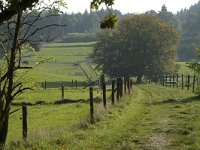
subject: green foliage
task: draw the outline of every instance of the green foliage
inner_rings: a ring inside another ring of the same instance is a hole
[[[178,30],[180,30],[180,23],[177,17],[173,13],[168,11],[166,6],[164,4],[161,9],[161,11],[159,11],[159,12],[156,16],[160,18],[160,19],[176,28]]]
[[[198,60],[198,56],[195,51],[195,49],[200,47],[200,30],[199,26],[200,22],[200,12],[199,14],[200,6],[200,2],[198,2],[198,3],[192,6],[188,9],[184,9],[177,13],[177,16],[181,23],[182,37],[181,44],[180,42],[180,47],[178,50],[178,54],[179,58],[177,58],[181,61],[191,61]]]
[[[112,13],[109,8],[110,6],[114,5],[114,0],[93,0],[91,3],[90,8],[91,6],[91,10],[92,9],[98,10],[100,5],[103,3],[106,5],[110,13],[101,21],[100,25],[101,29],[107,29],[105,28],[112,29],[116,26],[116,25],[118,21],[118,16],[117,18],[116,14]]]
[[[91,56],[98,65],[97,68],[102,69],[104,73],[114,77],[121,76],[129,76],[131,75],[140,77],[144,75],[157,74],[161,74],[167,72],[173,72],[174,68],[173,64],[175,60],[176,48],[179,38],[179,33],[171,26],[167,24],[153,16],[147,15],[142,14],[142,15],[129,16],[122,20],[116,30],[112,31],[107,30],[101,34],[97,43]]]
[[[100,5],[103,3],[107,6],[112,6],[113,5],[115,0],[94,0],[91,2],[91,6],[89,6],[93,9],[94,9],[98,10]]]
[[[188,68],[194,72],[195,72],[195,75],[196,73],[199,77],[200,73],[200,63],[198,62],[188,62],[187,65]],[[198,83],[196,84],[198,84],[196,89],[195,92],[197,95],[200,95],[200,84]],[[197,54],[200,59],[200,49],[198,49],[200,48],[196,49]]]
[[[101,29],[107,29],[105,28],[113,29],[115,26],[116,28],[116,26],[118,22],[118,20],[116,14],[111,13],[105,17],[104,20],[101,21],[100,25]]]
[[[196,62],[189,62],[191,63],[187,63],[189,68],[195,72],[199,74],[200,72],[200,63]]]
[[[26,69],[21,66],[21,60],[22,56],[20,47],[27,42],[33,44],[34,38],[32,39],[30,38],[38,32],[52,26],[63,26],[58,24],[52,24],[37,27],[32,30],[30,29],[35,26],[35,23],[42,19],[41,14],[46,11],[51,11],[51,14],[56,14],[60,12],[60,6],[64,7],[64,1],[60,0],[56,0],[51,3],[51,0],[46,5],[43,1],[33,0],[27,0],[29,1],[24,0],[20,1],[16,0],[4,0],[6,1],[1,1],[0,6],[0,24],[7,20],[7,31],[3,31],[3,35],[9,40],[4,43],[1,43],[2,47],[9,45],[7,49],[8,54],[7,61],[7,65],[6,72],[1,75],[0,80],[0,84],[3,88],[0,87],[0,149],[2,149],[1,146],[4,146],[7,136],[9,120],[10,110],[11,103],[15,100],[15,98],[26,90],[31,88],[23,85],[24,80],[23,79],[23,75],[16,83],[14,79],[18,74],[17,70],[21,69]],[[101,4],[104,3],[109,7],[113,4],[108,1],[102,0]],[[36,10],[36,18],[30,18],[34,16],[33,11],[26,10],[29,8]],[[52,40],[49,36],[48,42]],[[13,19],[12,17],[16,15]],[[37,39],[39,41],[41,40]]]
[[[180,74],[185,74],[183,75],[191,74],[192,75],[196,73],[189,68],[188,67],[188,63],[184,62],[177,62],[175,63],[177,67],[176,66],[177,70],[177,73]]]
[[[177,16],[172,13],[173,12],[168,11],[166,6],[164,4],[159,12],[157,12],[153,10],[145,12],[145,14],[151,15],[157,17],[166,23],[168,23],[168,24],[173,26],[174,27],[178,30],[180,30],[180,22],[177,17]]]

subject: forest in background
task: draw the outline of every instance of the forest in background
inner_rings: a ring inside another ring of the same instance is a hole
[[[49,25],[53,23],[66,25],[66,27],[60,28],[53,26],[45,30],[43,30],[34,35],[30,41],[33,47],[39,50],[42,44],[41,43],[54,41],[55,42],[88,42],[95,41],[98,34],[101,30],[99,24],[104,17],[109,13],[108,10],[102,9],[98,11],[87,11],[86,9],[84,13],[75,13],[69,14],[65,13],[61,14],[56,14],[53,12],[44,12],[41,15],[42,19],[35,24],[35,29],[42,25],[45,26]],[[153,10],[148,11],[145,13],[158,17],[162,20],[174,26],[177,30],[181,32],[182,37],[181,38],[180,45],[177,51],[177,61],[193,61],[198,60],[195,50],[200,47],[200,30],[199,26],[200,22],[200,1],[198,3],[192,6],[188,9],[183,9],[176,13],[178,14],[173,14],[167,10],[167,6],[163,5],[160,11],[157,12]],[[123,18],[128,15],[133,15],[131,14],[123,14],[118,10],[112,10],[119,18],[119,19]],[[4,30],[7,26],[1,26],[0,30]]]

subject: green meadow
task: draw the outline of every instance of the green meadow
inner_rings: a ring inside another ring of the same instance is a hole
[[[90,65],[85,65],[88,60],[88,57],[91,52],[92,46],[95,43],[60,43],[56,44],[52,43],[44,46],[42,50],[36,53],[32,53],[25,57],[23,57],[23,62],[28,62],[27,66],[34,66],[34,69],[27,72],[18,73],[23,77],[23,81],[25,85],[31,86],[33,90],[28,91],[18,97],[13,103],[11,110],[20,109],[20,111],[12,114],[10,118],[10,128],[8,138],[8,142],[22,138],[22,125],[20,120],[21,116],[21,104],[25,103],[32,106],[28,106],[28,126],[30,134],[36,131],[41,130],[45,130],[59,128],[63,126],[70,126],[76,121],[82,118],[87,118],[88,114],[89,106],[87,103],[89,96],[89,89],[83,84],[88,82],[85,74],[82,69],[86,70],[86,73],[90,74],[94,74],[95,70],[94,72]],[[78,100],[81,102],[75,103],[62,102],[61,87],[64,84],[64,98],[73,102]],[[96,86],[94,93],[94,97],[100,97],[101,95],[100,89]],[[79,63],[83,63],[83,67],[81,70]],[[47,89],[44,89],[45,80]],[[13,131],[17,132],[13,137]],[[75,82],[77,80],[77,88]],[[61,104],[55,104],[57,103],[61,102]]]
[[[89,120],[89,89],[84,85],[89,79],[96,80],[99,73],[95,69],[95,64],[88,64],[89,59],[88,57],[92,50],[93,43],[52,43],[44,46],[43,49],[35,54],[31,54],[23,58],[23,62],[29,62],[24,65],[37,66],[29,71],[23,77],[23,72],[19,73],[23,78],[25,85],[30,85],[34,89],[19,96],[12,104],[11,111],[18,109],[20,110],[10,115],[10,120],[8,138],[5,149],[25,149],[74,150],[91,150],[95,149],[100,150],[141,150],[145,149],[152,150],[158,150],[162,149],[169,150],[179,150],[200,149],[200,98],[186,88],[182,89],[179,87],[163,87],[154,83],[150,84],[134,85],[131,94],[127,94],[118,101],[115,101],[115,105],[111,105],[110,99],[105,110],[101,101],[102,97],[101,89],[97,86],[94,87],[94,91],[95,103],[94,107],[95,111],[95,123],[91,124]],[[28,137],[25,142],[22,137],[21,103],[28,103]],[[189,70],[185,67],[185,63],[180,63],[180,73],[188,74]],[[62,100],[61,93],[61,85],[65,85],[64,99],[67,101]],[[107,89],[107,98],[110,97],[110,85]],[[47,90],[43,89],[45,80],[47,84]],[[75,79],[78,83],[77,89],[75,85]]]

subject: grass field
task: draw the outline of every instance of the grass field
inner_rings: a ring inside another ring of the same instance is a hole
[[[37,67],[32,70],[28,72],[23,80],[27,84],[34,86],[34,90],[28,92],[22,96],[18,97],[18,101],[25,102],[31,102],[44,101],[48,103],[59,100],[61,97],[61,86],[64,85],[65,87],[65,94],[66,98],[73,99],[86,99],[88,96],[88,90],[83,89],[84,82],[88,80],[84,73],[80,67],[78,62],[83,62],[88,60],[87,58],[91,50],[94,43],[90,42],[91,43],[54,43],[46,45],[42,50],[33,55],[23,58],[23,62],[28,62],[28,65],[34,66],[36,65]],[[84,66],[86,73],[90,74],[94,74],[90,66],[87,66],[84,62]],[[42,90],[43,86],[45,81],[47,82],[47,90]],[[78,89],[75,88],[75,83],[76,79],[78,83]],[[73,85],[71,84],[73,79]],[[36,64],[40,63],[38,66]],[[96,75],[94,78],[96,79]]]
[[[39,66],[32,70],[28,75],[32,74],[31,75],[37,82],[48,81],[52,82],[55,81],[71,81],[72,79],[80,81],[86,80],[86,78],[79,66],[78,63],[82,61],[86,61],[88,56],[91,51],[93,43],[53,43],[47,45],[39,52],[37,54],[30,57],[26,57],[22,60],[30,63],[29,64],[33,66],[38,64],[39,63],[41,63]],[[44,62],[46,59],[46,63],[42,63],[40,62]]]
[[[46,114],[44,114],[39,118],[30,117],[30,129],[28,143],[18,142],[11,143],[9,148],[12,149],[12,146],[19,149],[103,149],[125,149],[123,150],[132,149],[163,149],[176,150],[199,149],[200,137],[200,105],[199,98],[194,96],[194,94],[188,91],[175,88],[168,88],[153,84],[148,85],[134,86],[134,88],[131,95],[127,95],[116,104],[115,107],[111,107],[99,121],[93,125],[91,125],[82,120],[83,121],[74,118],[77,117],[83,118],[87,116],[88,112],[86,111],[87,106],[80,104],[76,104],[71,108],[77,108],[81,111],[71,111],[71,115],[69,114],[69,110],[65,109]],[[35,111],[41,107],[30,110],[31,111]],[[47,110],[51,106],[46,107]]]
[[[46,45],[43,49],[35,54],[31,54],[23,58],[23,62],[29,62],[28,66],[34,66],[38,66],[26,74],[24,79],[25,85],[29,85],[33,86],[33,91],[28,91],[21,95],[14,101],[14,105],[11,107],[11,111],[18,109],[20,109],[19,111],[11,115],[10,120],[9,133],[8,138],[8,142],[22,138],[22,129],[21,119],[21,108],[20,105],[24,102],[34,106],[28,106],[28,121],[29,129],[30,133],[40,130],[50,130],[64,126],[67,128],[77,121],[82,118],[87,118],[89,107],[87,103],[87,99],[89,98],[89,92],[88,88],[83,89],[84,83],[87,79],[85,75],[81,69],[78,63],[86,61],[88,56],[91,51],[93,43],[60,43],[54,44],[54,43]],[[53,103],[61,101],[61,85],[65,85],[65,99],[72,100],[80,100],[84,103],[67,103],[59,105],[56,105]],[[96,86],[94,96],[99,97],[101,96],[100,89]],[[92,73],[90,66],[85,65],[86,72]],[[47,89],[45,90],[43,89],[42,84],[45,80],[47,83]],[[79,81],[78,82],[78,88],[75,87],[75,80]],[[72,85],[72,80],[74,81],[73,86]],[[13,136],[12,132],[15,132],[14,136]],[[90,70],[88,72],[87,66]],[[40,65],[36,65],[40,62]],[[55,115],[55,119],[53,119]]]
[[[35,55],[24,57],[23,60],[33,66],[45,60],[49,60],[27,73],[25,80],[26,84],[33,85],[33,91],[29,91],[16,98],[15,105],[11,106],[11,111],[18,109],[20,110],[10,115],[10,120],[8,137],[6,149],[36,149],[81,150],[79,149],[88,150],[96,149],[98,150],[111,149],[127,150],[156,149],[177,150],[200,149],[200,107],[199,98],[195,96],[192,92],[185,89],[164,87],[153,84],[146,84],[134,86],[130,95],[126,95],[116,103],[114,107],[109,105],[106,111],[102,106],[102,103],[95,102],[96,123],[91,125],[88,121],[89,109],[88,99],[89,95],[88,87],[84,89],[82,84],[79,84],[78,88],[72,87],[72,79],[82,83],[88,80],[78,64],[80,63],[89,76],[96,80],[97,74],[92,70],[93,66],[87,64],[88,60],[88,56],[91,51],[93,43],[53,43],[47,45],[39,52]],[[28,106],[28,138],[26,142],[23,141],[22,136],[21,104],[23,101],[33,106]],[[73,103],[54,104],[61,100],[61,85],[65,84],[65,98],[72,101],[81,100],[81,102]],[[181,67],[180,73],[188,74],[188,70],[183,63],[179,63]],[[94,97],[102,97],[99,87],[95,87]],[[43,81],[47,81],[47,88],[45,91],[42,87]],[[111,95],[109,90],[106,97]]]
[[[188,69],[187,65],[188,66],[186,62],[176,62],[176,65],[177,63],[180,67],[178,73],[181,74],[189,74],[193,75],[195,72],[189,69]]]

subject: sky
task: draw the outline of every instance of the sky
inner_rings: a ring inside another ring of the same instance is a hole
[[[198,2],[200,0],[115,0],[115,4],[112,8],[120,10],[123,14],[128,13],[142,13],[151,10],[159,11],[164,4],[165,4],[169,12],[170,11],[174,13],[175,13],[183,8],[188,8]],[[72,12],[76,12],[74,13],[80,12],[84,12],[87,8],[89,11],[90,2],[93,0],[65,0],[67,3],[67,8],[68,6],[67,12],[71,13]]]

